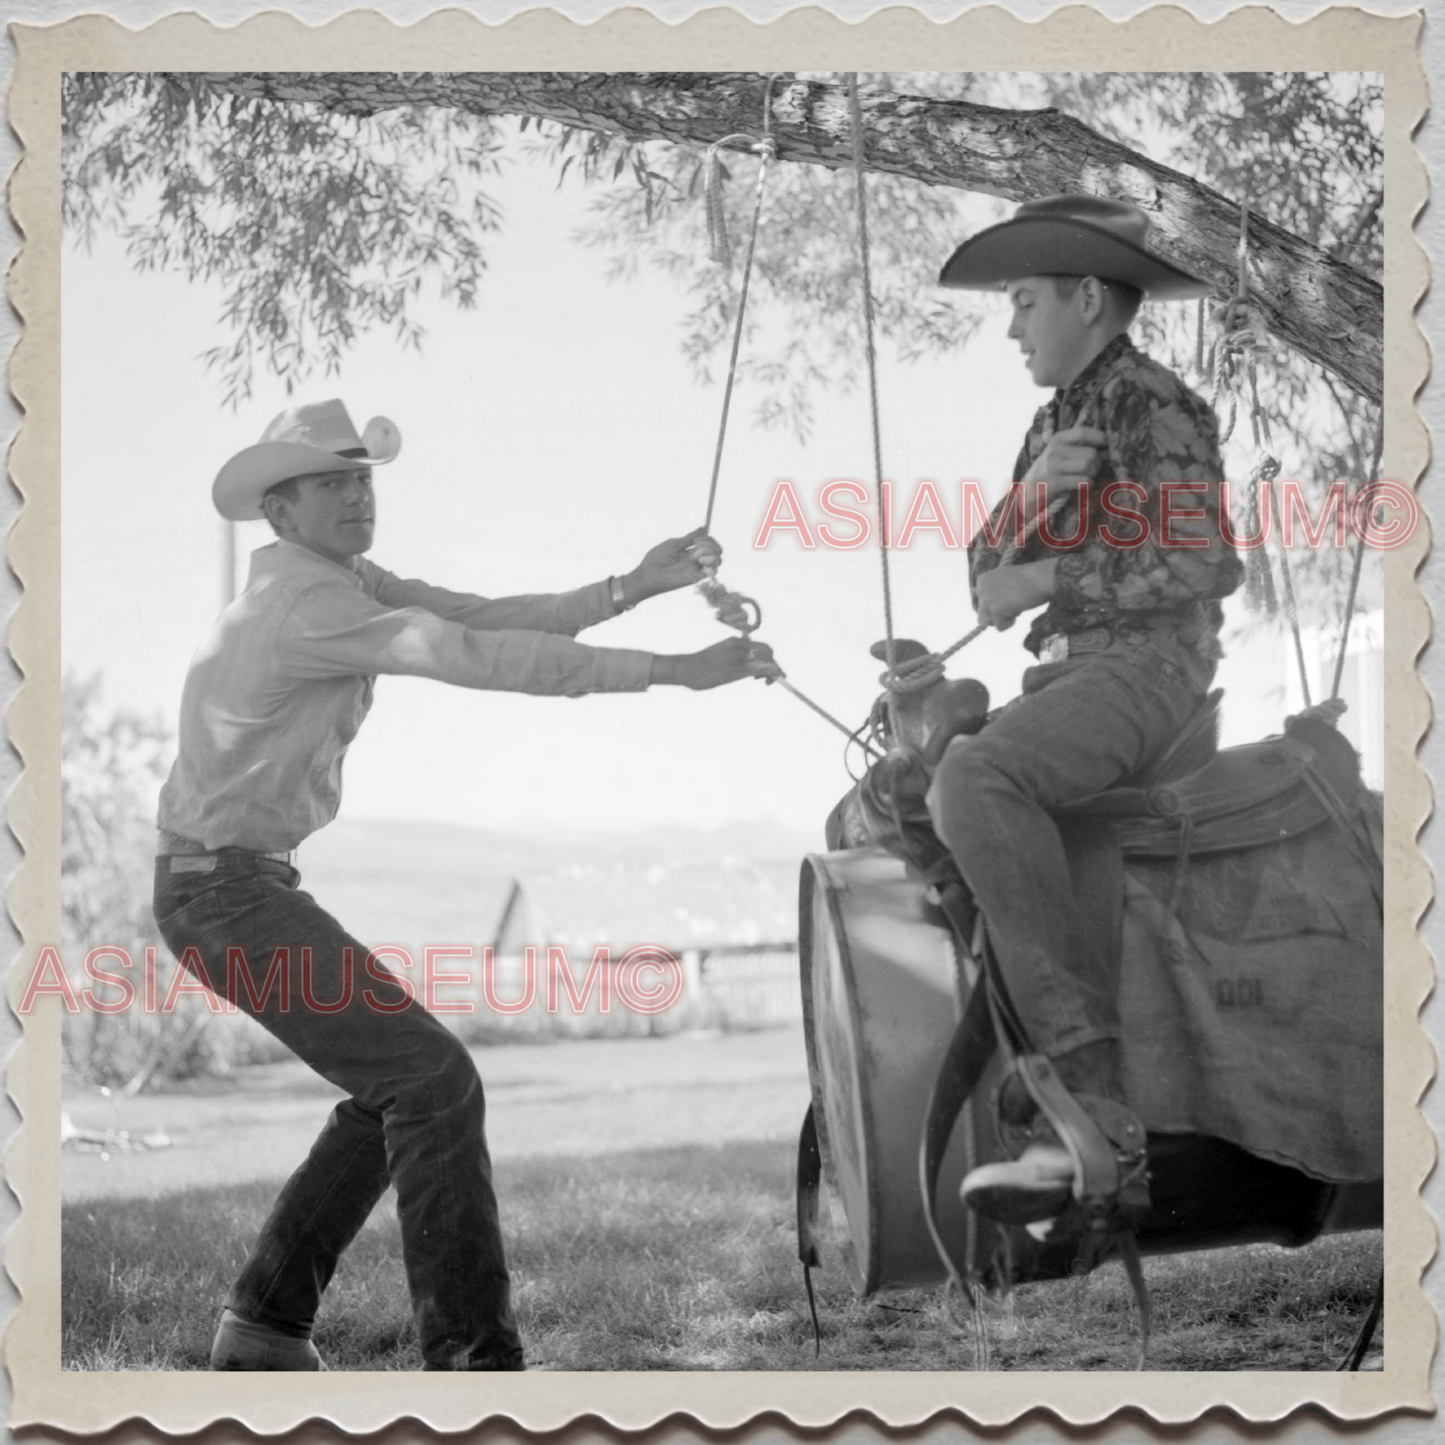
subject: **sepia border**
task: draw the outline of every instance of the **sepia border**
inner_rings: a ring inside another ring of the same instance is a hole
[[[1426,198],[1426,173],[1410,139],[1427,103],[1418,16],[1388,17],[1340,8],[1299,23],[1257,7],[1206,24],[1171,6],[1116,23],[1081,5],[1029,23],[991,6],[941,24],[900,8],[848,25],[820,10],[794,11],[765,26],[719,9],[670,26],[639,10],[616,11],[587,26],[538,10],[494,26],[455,10],[403,27],[374,12],[354,12],[316,29],[276,11],[224,29],[190,13],[133,32],[100,15],[49,26],[11,25],[17,60],[8,113],[24,151],[9,198],[24,245],[9,275],[9,297],[25,328],[10,361],[10,386],[26,416],[9,462],[24,503],[7,551],[25,592],[8,637],[24,682],[9,711],[11,734],[26,770],[11,799],[10,823],[26,854],[8,901],[25,946],[11,977],[11,1005],[38,942],[59,937],[60,502],[59,74],[66,69],[167,70],[693,70],[866,69],[1377,70],[1386,76],[1385,476],[1418,485],[1428,458],[1428,435],[1413,401],[1428,372],[1428,349],[1413,316],[1429,272],[1411,226]],[[623,1373],[460,1376],[350,1373],[270,1376],[264,1393],[244,1376],[60,1371],[59,1222],[59,1007],[30,1014],[7,1081],[24,1124],[7,1154],[7,1174],[23,1212],[6,1245],[6,1263],[21,1300],[4,1338],[12,1389],[11,1423],[93,1433],[137,1416],[175,1433],[229,1418],[268,1434],[317,1418],[359,1433],[405,1418],[450,1431],[498,1418],[541,1432],[588,1416],[634,1430],[680,1414],[718,1429],[770,1412],[803,1427],[821,1427],[860,1413],[899,1428],[943,1414],[997,1427],[1040,1408],[1073,1425],[1103,1420],[1129,1409],[1161,1422],[1186,1422],[1221,1406],[1247,1421],[1276,1421],[1307,1405],[1345,1422],[1434,1408],[1428,1376],[1437,1326],[1419,1279],[1435,1248],[1435,1227],[1419,1196],[1435,1147],[1416,1104],[1433,1075],[1433,1052],[1417,1016],[1432,984],[1432,964],[1415,928],[1431,897],[1430,875],[1415,840],[1430,810],[1429,781],[1415,758],[1431,709],[1414,662],[1430,635],[1429,611],[1414,579],[1429,546],[1425,530],[1386,560],[1386,851],[1386,1307],[1390,1341],[1380,1373],[1273,1373]]]

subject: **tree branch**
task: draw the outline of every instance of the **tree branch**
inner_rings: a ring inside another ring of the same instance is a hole
[[[1221,300],[1234,294],[1240,207],[1213,190],[1104,137],[1058,110],[1019,111],[885,92],[863,96],[867,164],[872,169],[1021,202],[1068,190],[1105,194],[1137,202],[1152,217],[1154,245],[1165,258],[1213,283]],[[412,105],[450,106],[478,114],[531,116],[632,139],[708,145],[738,131],[761,135],[765,76],[746,73],[270,73],[209,73],[200,77],[220,92],[315,104],[357,115]],[[1383,286],[1365,273],[1256,214],[1253,197],[1250,201],[1251,300],[1276,336],[1374,402],[1381,400],[1383,365]],[[847,99],[842,86],[781,76],[774,80],[771,127],[780,159],[840,168],[851,163]]]

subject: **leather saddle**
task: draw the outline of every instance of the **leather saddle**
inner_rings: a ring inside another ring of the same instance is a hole
[[[1221,689],[1210,692],[1166,752],[1132,778],[1053,810],[1072,860],[1106,846],[1118,858],[1186,858],[1270,845],[1331,820],[1344,828],[1376,863],[1381,853],[1372,829],[1359,821],[1360,773],[1356,751],[1334,726],[1335,707],[1326,703],[1289,720],[1283,735],[1222,750],[1218,746]],[[891,722],[889,752],[836,807],[826,826],[830,849],[877,843],[904,859],[926,880],[951,873],[947,852],[934,836],[923,800],[934,766],[952,737],[984,728],[989,716],[987,690],[970,679],[939,684],[909,698],[890,700],[886,717]],[[895,643],[896,662],[924,652],[921,644],[905,640]],[[872,652],[882,659],[881,643]]]
[[[1123,854],[1134,857],[1174,857],[1182,853],[1201,855],[1251,848],[1278,842],[1348,812],[1360,786],[1358,758],[1352,746],[1318,710],[1290,719],[1283,735],[1223,750],[1217,748],[1220,690],[1215,690],[1207,698],[1168,751],[1140,775],[1056,810],[1060,820],[1107,819]]]

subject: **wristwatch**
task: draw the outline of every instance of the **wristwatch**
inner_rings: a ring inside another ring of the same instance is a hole
[[[627,601],[622,579],[615,575],[611,575],[608,580],[609,594],[614,611],[619,614],[630,610],[635,604]]]

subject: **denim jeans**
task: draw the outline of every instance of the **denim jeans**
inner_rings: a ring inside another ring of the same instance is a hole
[[[289,865],[240,849],[220,849],[209,872],[204,858],[157,859],[154,903],[156,919],[169,947],[201,980],[250,1014],[315,1070],[351,1096],[336,1107],[306,1159],[285,1184],[226,1303],[240,1315],[297,1336],[308,1336],[339,1257],[390,1183],[396,1186],[404,1263],[426,1369],[521,1369],[522,1360],[484,1131],[484,1098],[480,1079],[465,1046],[394,983],[378,980],[366,970],[367,949],[298,887],[301,875]],[[262,989],[280,948],[287,994]]]
[[[1122,638],[1102,652],[1028,669],[1023,693],[977,734],[956,738],[944,753],[927,796],[930,815],[983,913],[1003,979],[1035,1049],[1056,1057],[1090,1041],[1119,1037],[1118,959],[1101,946],[1096,931],[1085,926],[1073,893],[1063,841],[1049,810],[1120,783],[1162,755],[1203,699],[1177,660],[1145,638]]]

